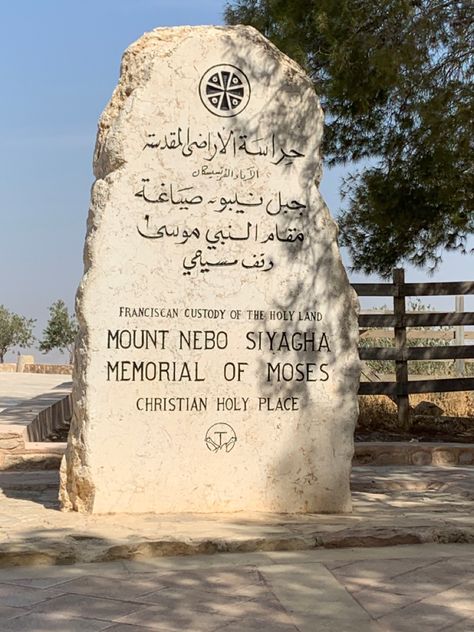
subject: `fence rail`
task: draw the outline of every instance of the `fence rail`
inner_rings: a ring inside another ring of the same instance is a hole
[[[383,381],[361,382],[359,391],[360,395],[385,394],[394,398],[397,403],[399,422],[405,428],[409,426],[409,395],[417,393],[448,392],[474,390],[474,377],[420,380],[409,380],[408,362],[415,360],[441,360],[452,359],[462,363],[466,359],[474,359],[474,345],[456,344],[458,345],[431,347],[411,347],[406,344],[409,339],[430,337],[464,342],[464,338],[474,338],[474,333],[462,331],[464,325],[474,325],[474,312],[457,311],[453,312],[407,312],[405,299],[409,296],[455,295],[460,297],[474,293],[474,282],[406,283],[404,269],[394,269],[392,283],[360,283],[352,286],[359,296],[393,296],[393,313],[360,313],[359,318],[359,328],[393,328],[393,331],[386,332],[361,331],[361,336],[368,338],[395,337],[395,347],[359,347],[359,353],[361,360],[390,360],[395,362],[395,373],[396,381],[392,382]],[[407,327],[433,327],[436,326],[456,327],[454,339],[453,332],[432,332],[438,335],[431,335],[422,331],[407,331]],[[455,305],[463,305],[462,297]],[[459,335],[460,328],[463,333]]]
[[[474,359],[474,345],[455,345],[443,347],[406,347],[401,349],[380,347],[361,347],[359,351],[360,359],[365,360],[415,361],[426,360],[465,359]]]
[[[434,313],[405,313],[397,315],[395,314],[373,314],[361,313],[359,316],[359,327],[417,327],[445,326],[474,325],[474,312],[438,312]]]
[[[422,380],[411,380],[406,383],[402,389],[397,382],[382,381],[376,382],[362,382],[360,385],[359,395],[366,395],[384,394],[397,397],[412,394],[439,392],[452,392],[474,390],[474,378],[448,378],[444,379]],[[405,419],[401,420],[405,424]]]
[[[474,282],[446,282],[424,283],[404,283],[402,287],[391,283],[361,283],[352,285],[358,295],[363,296],[422,296],[445,295],[463,295],[474,294]]]
[[[426,330],[407,331],[407,339],[433,339],[450,341],[451,340],[457,340],[458,338],[454,329],[444,330],[436,330],[424,329]],[[376,330],[372,329],[366,330],[361,329],[360,333],[361,339],[367,339],[394,338],[394,333],[393,328],[391,329],[382,329]],[[465,331],[464,334],[465,339],[474,339],[474,331]]]

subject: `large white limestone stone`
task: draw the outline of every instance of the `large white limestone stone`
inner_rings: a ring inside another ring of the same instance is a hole
[[[301,69],[251,27],[160,28],[139,38],[124,54],[119,83],[100,120],[94,163],[96,180],[92,192],[85,249],[85,270],[76,301],[81,331],[77,347],[74,386],[75,411],[66,454],[62,464],[60,496],[63,508],[89,512],[231,512],[235,511],[344,512],[351,509],[349,484],[359,376],[357,306],[337,249],[337,229],[318,191],[323,115],[312,85]]]

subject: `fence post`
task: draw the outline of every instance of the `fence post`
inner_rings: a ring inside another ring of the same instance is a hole
[[[460,325],[455,327],[455,345],[464,345],[464,326]],[[465,359],[456,359],[455,363],[456,373],[457,377],[464,376],[465,372]],[[455,312],[464,312],[464,296],[455,296]]]
[[[410,421],[409,416],[408,376],[408,364],[406,358],[406,348],[407,336],[405,323],[406,303],[404,292],[405,276],[405,272],[403,268],[398,268],[393,270],[393,283],[394,287],[393,300],[395,323],[394,334],[395,332],[395,346],[398,351],[396,363],[397,401],[399,426],[403,429],[408,429]]]

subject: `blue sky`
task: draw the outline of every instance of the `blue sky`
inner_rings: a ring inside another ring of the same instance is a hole
[[[38,320],[36,334],[40,336],[48,318],[48,305],[62,297],[71,308],[74,303],[74,294],[82,272],[82,253],[90,188],[93,180],[91,163],[98,117],[109,98],[117,81],[121,55],[127,46],[145,32],[157,27],[185,24],[221,24],[224,0],[83,0],[76,2],[61,0],[16,0],[2,3],[0,18],[0,74],[2,81],[0,104],[0,191],[0,303],[12,310]],[[473,278],[473,258],[449,255],[432,280],[460,280]],[[322,190],[333,216],[339,207],[338,185],[343,168],[325,174]],[[426,280],[425,272],[409,270],[407,275],[411,281]],[[359,275],[350,275],[353,281],[365,280]],[[50,358],[54,361],[60,358],[54,353]],[[36,350],[38,360],[44,357]]]

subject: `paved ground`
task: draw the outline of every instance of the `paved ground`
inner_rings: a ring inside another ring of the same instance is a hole
[[[140,514],[88,515],[58,511],[58,473],[54,471],[22,472],[0,472],[0,566],[45,563],[97,562],[119,559],[144,559],[156,556],[226,552],[245,552],[364,546],[375,546],[434,542],[449,543],[457,542],[474,543],[474,468],[392,467],[353,468],[352,482],[354,510],[352,514],[340,515],[303,514],[297,515],[255,513],[166,515],[162,514]]]
[[[392,632],[474,632],[474,467],[354,467],[352,482],[354,511],[351,515],[316,515],[294,516],[271,514],[193,515],[127,515],[89,516],[57,511],[58,472],[0,472],[0,568],[0,632],[148,632]],[[65,382],[65,376],[0,374],[0,407],[12,406]],[[37,566],[46,564],[71,564],[67,566]],[[79,561],[109,563],[72,564]]]
[[[113,632],[285,632],[474,632],[474,545],[425,545],[365,549],[278,553],[234,554],[161,559],[148,562],[120,562],[63,567],[9,569],[0,571],[0,615],[2,632],[91,632],[105,630]]]
[[[53,389],[59,385],[71,381],[71,377],[67,375],[50,375],[19,373],[0,373],[0,412],[5,409],[19,404],[31,398],[44,393]]]

